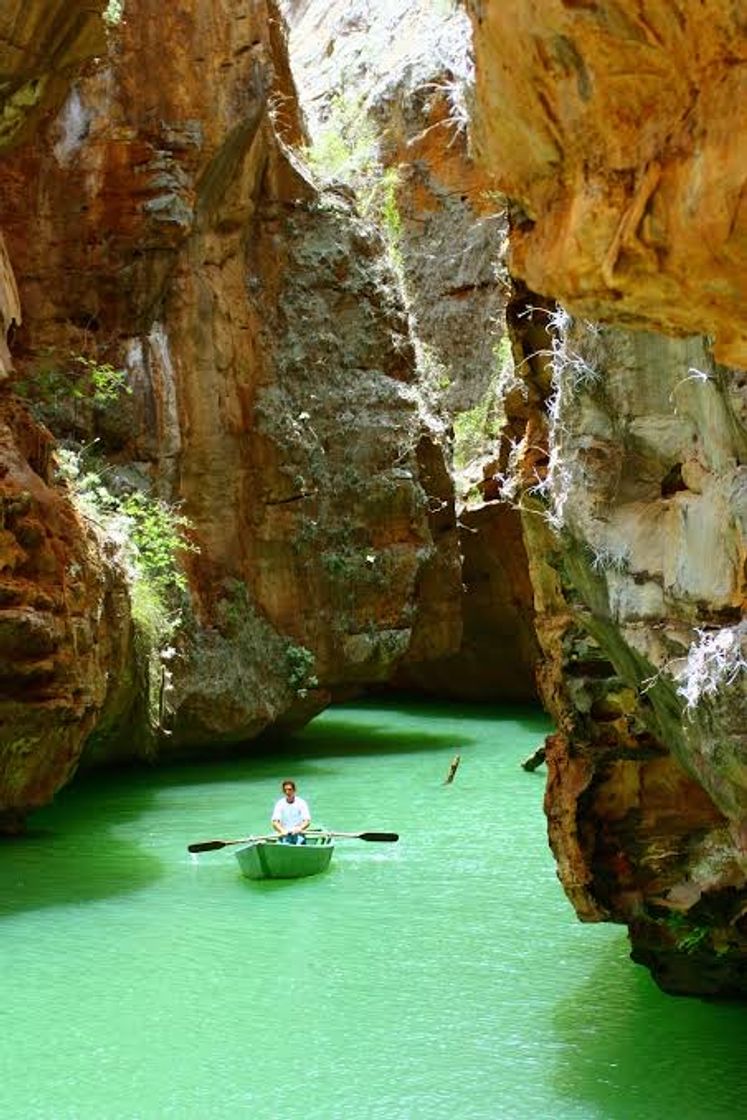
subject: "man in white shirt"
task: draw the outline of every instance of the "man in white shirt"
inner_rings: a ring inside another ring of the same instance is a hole
[[[296,786],[294,781],[289,779],[282,782],[283,797],[276,802],[272,815],[271,823],[273,828],[280,836],[280,842],[294,844],[305,844],[305,839],[304,833],[310,825],[310,811],[308,805],[304,799],[296,795]]]

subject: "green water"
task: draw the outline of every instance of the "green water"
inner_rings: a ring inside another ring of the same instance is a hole
[[[0,848],[2,1019],[0,1117],[4,1120],[427,1120],[593,1120],[717,1120],[745,1113],[747,1011],[661,995],[645,971],[630,963],[624,930],[577,924],[554,875],[541,807],[545,773],[527,774],[518,765],[547,729],[542,715],[471,708],[366,705],[331,710],[283,748],[280,756],[90,780],[74,786],[34,819],[35,835]],[[286,883],[252,883],[240,878],[231,848],[195,858],[185,851],[190,841],[264,831],[282,777],[294,776],[318,823],[343,831],[399,830],[399,844],[339,842],[330,871],[318,878]],[[457,748],[463,759],[453,785],[442,783]]]

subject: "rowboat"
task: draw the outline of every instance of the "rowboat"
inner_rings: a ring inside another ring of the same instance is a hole
[[[399,838],[398,833],[377,831],[355,832],[339,832],[321,829],[305,832],[305,845],[281,844],[278,835],[250,836],[239,839],[216,839],[191,843],[186,847],[193,856],[199,853],[219,850],[229,846],[244,845],[235,852],[242,875],[252,880],[277,879],[296,879],[316,875],[326,870],[330,863],[336,838],[355,839],[371,842],[396,842]]]
[[[235,852],[242,875],[253,880],[276,879],[296,879],[316,875],[326,870],[330,863],[335,846],[331,834],[308,835],[304,844],[284,844],[274,838],[260,837]]]

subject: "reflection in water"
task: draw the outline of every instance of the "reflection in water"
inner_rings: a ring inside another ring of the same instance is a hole
[[[25,910],[88,902],[138,890],[156,881],[163,873],[162,861],[155,852],[148,851],[140,837],[125,838],[119,834],[121,826],[146,814],[153,803],[154,795],[147,778],[130,775],[117,778],[108,775],[96,781],[86,780],[60,796],[66,807],[60,815],[54,806],[36,818],[52,821],[51,826],[30,828],[26,835],[5,841],[0,846],[0,919]]]
[[[564,1046],[553,1075],[554,1084],[561,1097],[591,1106],[584,1115],[604,1117],[608,1120],[662,1120],[671,1116],[681,1120],[730,1120],[743,1113],[747,1082],[747,1018],[743,1007],[669,996],[659,990],[644,969],[630,965],[628,937],[621,933],[619,940],[597,948],[587,977],[564,999],[553,1015],[553,1027]]]

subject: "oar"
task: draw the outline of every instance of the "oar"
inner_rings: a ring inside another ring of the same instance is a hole
[[[225,840],[215,840],[193,843],[188,845],[188,852],[195,853],[216,850],[232,845],[254,843],[252,842],[279,840],[279,835],[277,834],[261,836],[251,836],[239,839]]]
[[[388,832],[366,832],[354,833],[342,832],[326,831],[322,834],[337,838],[346,838],[359,839],[364,841],[385,842],[394,842],[398,841],[399,837],[398,833]]]
[[[263,836],[252,836],[239,839],[227,840],[214,840],[195,843],[188,845],[188,851],[192,853],[204,852],[221,849],[227,846],[250,843],[260,841],[268,841],[280,839],[277,834]],[[396,842],[399,838],[398,833],[386,832],[368,832],[354,833],[321,831],[315,832],[310,832],[309,835],[324,835],[336,838],[349,838],[377,842]]]

